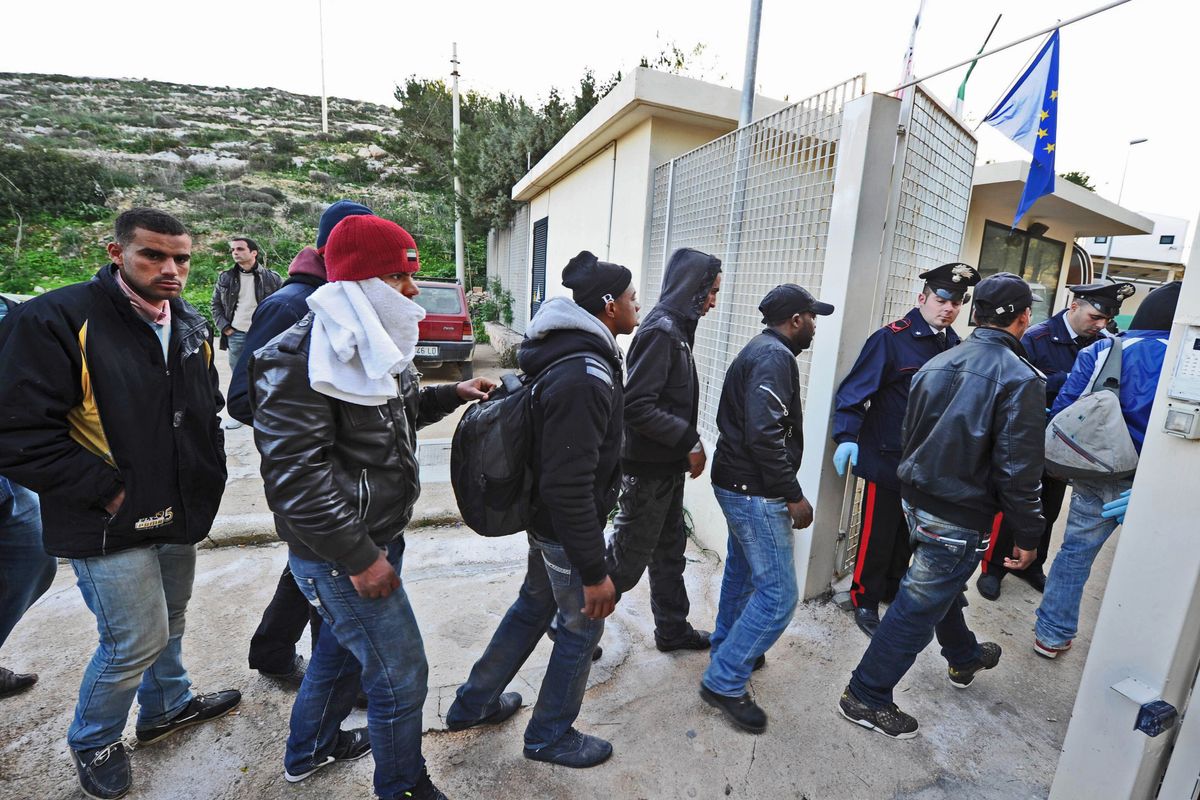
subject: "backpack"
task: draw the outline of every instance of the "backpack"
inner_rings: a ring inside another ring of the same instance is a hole
[[[1055,415],[1046,429],[1045,440],[1045,469],[1051,475],[1060,479],[1081,478],[1113,479],[1130,476],[1136,469],[1139,457],[1128,430],[1120,404],[1120,382],[1122,354],[1122,339],[1115,338],[1102,368],[1086,393]]]
[[[535,511],[532,461],[533,437],[533,406],[538,379],[554,367],[567,361],[592,355],[589,351],[558,358],[534,376],[510,373],[502,376],[500,384],[489,393],[489,397],[468,407],[458,425],[452,439],[450,470],[451,482],[462,518],[466,525],[482,536],[497,537],[527,530]]]

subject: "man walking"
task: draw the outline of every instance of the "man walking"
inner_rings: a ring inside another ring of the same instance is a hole
[[[684,473],[694,479],[704,471],[706,456],[696,428],[699,403],[699,385],[692,350],[698,320],[715,307],[721,279],[720,259],[686,247],[673,253],[665,271],[660,299],[639,326],[627,353],[628,374],[624,390],[625,435],[622,450],[622,486],[618,513],[614,522],[615,533],[607,551],[608,570],[619,595],[635,587],[646,568],[650,567],[651,606],[655,621],[655,641],[658,651],[701,650],[709,648],[709,632],[694,629],[687,621],[690,605],[683,577],[687,539],[683,515]]]
[[[1106,326],[1119,313],[1122,301],[1134,294],[1135,288],[1131,283],[1097,283],[1067,287],[1076,295],[1069,308],[1030,328],[1021,340],[1030,361],[1046,376],[1046,409],[1052,408],[1059,392],[1071,371],[1080,350],[1102,338]],[[1051,535],[1065,496],[1067,482],[1043,473],[1041,495],[1045,525],[1038,546],[1038,555],[1030,567],[1012,573],[1040,592],[1044,590],[1046,579],[1043,569],[1047,556]],[[1002,563],[1011,553],[1013,542],[1010,527],[1002,520],[999,531],[981,565],[982,572],[975,585],[984,599],[995,600],[1000,596],[1002,579],[1009,572]]]
[[[745,345],[726,372],[717,417],[719,437],[712,472],[713,489],[729,527],[727,554],[709,665],[701,681],[700,694],[704,701],[723,712],[734,726],[755,734],[766,730],[767,716],[745,690],[751,672],[765,664],[765,652],[778,640],[792,617],[798,599],[793,532],[810,526],[814,513],[796,478],[803,454],[803,409],[797,357],[812,344],[818,315],[831,315],[835,307],[821,302],[800,286],[786,283],[769,291],[758,307],[767,328]]]
[[[919,723],[894,704],[892,691],[936,633],[949,667],[949,681],[957,688],[967,688],[979,671],[996,667],[1002,651],[996,643],[978,643],[963,617],[963,587],[986,549],[995,514],[1001,510],[1012,525],[1018,548],[1005,566],[1022,568],[1032,562],[1043,524],[1039,492],[1043,462],[1044,378],[1024,357],[1019,338],[1029,326],[1033,296],[1027,283],[1016,275],[1001,272],[977,284],[973,312],[977,328],[964,343],[929,360],[913,378],[903,429],[903,453],[898,473],[913,553],[912,563],[839,702],[839,712],[850,721],[893,738],[915,737]]]
[[[0,649],[23,615],[48,589],[56,575],[57,561],[46,553],[43,546],[38,495],[0,475]],[[23,692],[37,682],[38,674],[22,674],[0,666],[0,697]]]
[[[226,477],[223,437],[218,424],[221,402],[208,325],[181,297],[188,276],[192,241],[183,224],[162,211],[137,207],[116,218],[115,239],[106,250],[113,261],[91,280],[56,290],[25,303],[0,328],[0,362],[6,366],[0,392],[0,472],[39,494],[45,549],[50,555],[69,558],[84,600],[96,618],[100,644],[85,671],[67,741],[83,788],[93,798],[117,798],[131,787],[129,761],[121,736],[135,693],[140,706],[136,734],[140,746],[154,743],[182,728],[217,718],[239,705],[237,690],[194,696],[181,652],[185,615],[193,584],[197,544],[208,532],[219,505]]]
[[[282,280],[277,274],[263,266],[258,245],[252,238],[238,237],[230,240],[229,247],[234,266],[220,273],[213,291],[211,310],[215,328],[220,334],[220,348],[229,350],[229,364],[232,369],[239,360],[257,305],[281,286]]]
[[[866,341],[853,367],[840,384],[836,395],[833,439],[838,445],[833,458],[838,475],[844,475],[848,464],[866,484],[863,496],[862,523],[851,593],[856,625],[870,638],[879,626],[878,605],[893,599],[910,561],[908,530],[901,507],[900,486],[896,473],[900,458],[900,433],[908,401],[910,382],[916,373],[930,358],[958,344],[960,339],[952,327],[963,304],[969,300],[968,292],[981,278],[972,266],[957,262],[943,265],[918,276],[925,282],[916,304],[904,317],[877,330]]]
[[[291,574],[308,601],[320,612],[324,625],[293,707],[285,758],[285,779],[298,783],[329,764],[375,754],[375,793],[383,800],[445,798],[430,781],[421,752],[422,709],[427,689],[427,665],[419,629],[399,576],[404,545],[403,534],[420,491],[416,453],[416,429],[438,420],[468,400],[482,398],[493,384],[485,379],[421,389],[412,363],[423,309],[412,300],[419,292],[412,275],[420,268],[416,243],[399,225],[373,216],[349,216],[336,225],[324,250],[328,282],[307,297],[312,312],[254,354],[249,364],[254,430],[268,504],[276,516],[276,529],[288,545]],[[351,709],[360,687],[367,693],[367,729],[338,730]]]
[[[1072,496],[1062,545],[1055,558],[1036,617],[1034,648],[1038,654],[1051,660],[1070,648],[1077,632],[1080,602],[1094,559],[1123,517],[1134,477],[1072,479]],[[1128,331],[1121,335],[1121,367],[1119,397],[1122,412],[1132,443],[1140,454],[1164,361],[1181,285],[1177,280],[1152,291],[1139,307]],[[1085,393],[1111,353],[1112,340],[1104,339],[1082,350],[1052,406],[1052,414],[1057,414]]]
[[[573,728],[580,709],[595,647],[618,598],[606,568],[603,532],[608,514],[616,502],[620,476],[619,458],[622,430],[622,357],[615,336],[633,332],[639,311],[629,269],[582,251],[563,270],[562,284],[573,290],[573,300],[554,298],[544,303],[530,323],[517,357],[522,371],[536,378],[532,408],[534,485],[538,501],[528,533],[530,547],[524,584],[446,715],[450,730],[502,722],[518,710],[523,699],[517,692],[503,693],[554,619],[558,625],[553,648],[532,715],[524,734],[524,757],[578,769],[600,764],[612,754],[611,743]]]

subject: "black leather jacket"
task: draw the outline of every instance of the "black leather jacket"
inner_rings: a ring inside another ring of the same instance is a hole
[[[308,376],[308,356],[312,319],[311,313],[255,353],[248,367],[251,378],[250,401],[254,411],[254,432],[268,504],[275,515],[276,529],[297,557],[338,563],[355,575],[375,562],[381,546],[401,536],[420,492],[416,444],[416,429],[437,421],[462,404],[452,383],[419,389],[418,374],[412,367],[397,377],[401,396],[381,406],[362,406],[335,399],[312,390]]]
[[[1040,491],[1044,460],[1045,378],[1026,358],[1020,342],[1004,330],[978,327],[962,344],[929,360],[913,378],[903,429],[903,456],[898,471],[902,497],[913,505],[956,524],[979,531],[991,530],[995,514],[1001,510],[1019,548],[1036,549],[1044,527]]]
[[[711,476],[713,484],[730,491],[796,502],[804,497],[797,478],[803,452],[803,412],[796,355],[783,336],[766,328],[742,349],[726,373],[717,418],[720,435],[714,458]]]

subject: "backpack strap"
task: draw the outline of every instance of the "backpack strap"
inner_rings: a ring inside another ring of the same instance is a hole
[[[1114,337],[1104,364],[1089,388],[1088,394],[1101,390],[1111,391],[1119,396],[1121,383],[1122,345],[1122,340],[1118,337]]]

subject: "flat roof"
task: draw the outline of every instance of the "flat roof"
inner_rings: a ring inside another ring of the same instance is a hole
[[[512,187],[512,198],[517,201],[528,201],[563,177],[611,142],[651,117],[669,118],[694,125],[713,129],[713,139],[737,126],[742,91],[638,66],[604,97],[541,159]],[[756,119],[771,114],[790,104],[756,94],[754,111]]]

